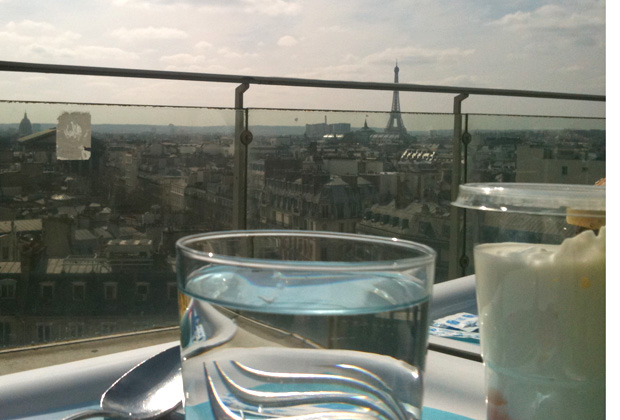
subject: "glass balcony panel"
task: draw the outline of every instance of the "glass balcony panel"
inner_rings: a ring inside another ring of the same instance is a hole
[[[248,228],[322,230],[396,237],[426,244],[438,251],[437,282],[447,280],[448,263],[452,160],[452,145],[454,117],[450,114],[361,112],[313,110],[282,110],[250,109],[248,113],[249,129],[253,134],[253,140],[249,147],[248,198]],[[285,205],[291,200],[302,204],[293,207]]]
[[[592,185],[599,179],[605,177],[606,131],[604,118],[549,117],[521,116],[484,115],[475,114],[467,116],[468,131],[471,135],[471,142],[467,147],[467,182],[508,182],[578,184]]]
[[[232,159],[235,113],[234,109],[23,102],[2,101],[0,107],[0,348],[14,348],[29,345],[128,333],[178,325],[174,241],[187,234],[231,228],[232,223]]]
[[[187,234],[233,228],[234,150],[236,109],[216,108],[103,105],[0,101],[0,349],[130,332],[178,325],[174,267],[174,241]],[[247,109],[247,127],[253,134],[247,162],[247,227],[338,231],[397,237],[431,245],[438,252],[437,283],[448,279],[448,265],[462,263],[450,259],[451,226],[450,222],[454,119],[452,114],[370,112],[260,109]],[[586,118],[532,117],[475,114],[461,117],[472,141],[466,146],[465,181],[592,183],[605,175],[605,119]],[[464,256],[471,258],[471,238],[466,235]],[[472,265],[463,265],[462,274],[473,273]]]

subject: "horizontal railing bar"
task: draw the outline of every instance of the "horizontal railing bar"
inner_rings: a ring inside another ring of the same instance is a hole
[[[136,78],[230,83],[298,87],[333,88],[340,89],[406,91],[416,92],[477,95],[522,97],[552,99],[592,101],[606,101],[606,95],[583,94],[507,89],[481,88],[393,83],[344,81],[294,78],[234,75],[187,72],[149,70],[118,68],[65,65],[5,61],[0,61],[0,71],[43,73]]]
[[[50,342],[28,345],[21,347],[9,347],[0,349],[0,355],[11,353],[15,353],[40,350],[48,348],[60,347],[64,346],[77,345],[94,342],[138,336],[154,334],[179,330],[180,326],[176,325],[164,327],[119,333],[111,333],[107,335],[95,336],[86,338],[72,339],[61,341]]]

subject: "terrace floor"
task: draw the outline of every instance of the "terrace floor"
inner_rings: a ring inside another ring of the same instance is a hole
[[[175,327],[131,334],[122,334],[87,340],[80,340],[68,342],[9,349],[0,351],[0,375],[8,374],[70,362],[149,346],[179,340],[179,329]]]

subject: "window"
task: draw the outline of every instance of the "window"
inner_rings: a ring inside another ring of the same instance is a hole
[[[321,260],[324,261],[328,261],[329,259],[328,254],[328,250],[327,248],[322,246],[320,249]]]
[[[136,300],[141,301],[147,301],[149,292],[149,284],[144,282],[140,282],[136,284]]]
[[[16,294],[16,280],[12,279],[4,279],[0,281],[0,299],[14,299]]]
[[[84,323],[80,322],[73,322],[68,325],[68,330],[70,339],[71,338],[79,338],[84,336]]]
[[[337,218],[341,219],[345,217],[344,214],[344,204],[340,203],[339,202],[336,206]]]
[[[7,346],[10,344],[11,328],[11,324],[7,322],[0,322],[0,346]]]
[[[169,300],[177,300],[177,294],[178,296],[177,288],[177,284],[172,282],[168,283],[167,284],[167,296]]]
[[[85,299],[85,283],[83,282],[75,282],[73,283],[72,284],[72,288],[73,300],[76,301],[84,301]]]
[[[37,323],[37,341],[40,342],[49,342],[51,339],[52,324],[50,323]]]
[[[115,282],[108,282],[104,283],[104,299],[107,301],[116,300],[117,298],[117,283]]]
[[[568,167],[566,166],[562,166],[562,175],[567,175],[568,173]]]
[[[44,282],[40,283],[40,296],[43,301],[49,301],[54,299],[54,283],[52,282]]]
[[[108,335],[113,333],[116,331],[117,327],[115,322],[102,322],[101,325],[101,334],[104,335]]]
[[[425,235],[429,237],[435,237],[434,231],[432,227],[431,223],[423,221],[419,222],[419,233]]]

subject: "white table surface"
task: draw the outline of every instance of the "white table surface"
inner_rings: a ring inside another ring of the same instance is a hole
[[[74,411],[89,404],[97,404],[102,393],[122,374],[141,361],[179,343],[172,342],[164,344],[38,369],[0,376],[0,419],[23,419],[36,420],[59,419],[69,411]],[[485,420],[484,374],[483,365],[478,362],[430,350],[427,355],[424,388],[424,406],[443,410],[478,420]],[[473,276],[435,285],[431,314],[431,319],[462,311],[468,312],[475,311],[475,293],[473,289]],[[479,353],[479,346],[454,340],[431,337],[430,341],[451,347]]]
[[[465,312],[477,315],[478,313],[475,289],[475,276],[472,275],[434,285],[431,307],[429,317],[431,321],[456,313]],[[473,343],[435,336],[430,335],[428,344],[460,350],[473,356],[480,356],[480,345]]]

